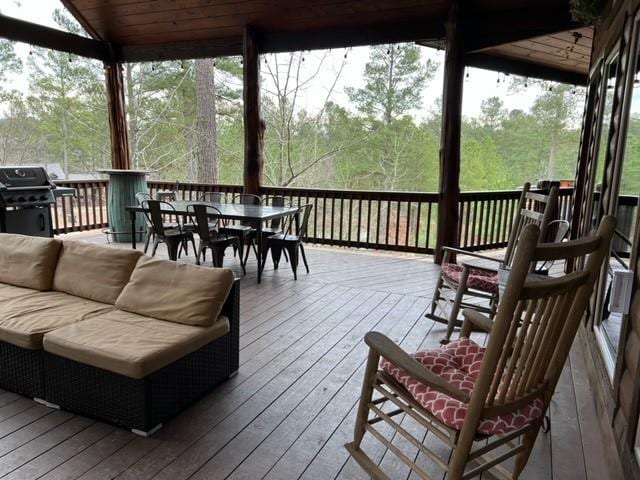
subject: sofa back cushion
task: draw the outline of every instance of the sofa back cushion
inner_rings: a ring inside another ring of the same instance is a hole
[[[64,241],[53,280],[53,289],[87,299],[113,305],[127,283],[142,253],[129,248],[123,249],[97,245],[76,241]]]
[[[15,234],[0,233],[0,282],[22,287],[43,291],[51,289],[61,243],[57,240],[49,238],[27,236]]]
[[[216,321],[233,284],[234,276],[231,270],[183,264],[167,260],[155,260],[148,257],[141,257],[129,281],[115,303],[119,309],[162,320],[197,326],[210,326]]]

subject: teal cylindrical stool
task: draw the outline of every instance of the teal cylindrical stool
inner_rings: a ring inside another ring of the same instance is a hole
[[[131,242],[131,218],[129,213],[126,209],[127,206],[136,206],[135,194],[139,192],[148,192],[146,177],[149,171],[135,170],[128,170],[109,169],[98,171],[101,173],[106,173],[109,177],[108,202],[109,224],[114,242]],[[136,230],[137,235],[136,240],[140,241],[144,236],[146,229],[145,217],[142,213],[138,213],[136,220]]]

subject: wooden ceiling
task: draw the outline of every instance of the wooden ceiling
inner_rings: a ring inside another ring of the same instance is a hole
[[[582,28],[501,45],[483,50],[484,53],[503,58],[520,60],[538,64],[551,68],[574,72],[588,72],[590,63],[590,57],[593,38],[593,28]]]
[[[61,0],[95,40],[111,43],[124,61],[137,61],[237,54],[241,52],[243,31],[249,24],[263,36],[259,49],[264,52],[339,47],[398,41],[420,41],[427,44],[436,42],[444,36],[444,25],[452,0],[126,0]],[[467,0],[464,4],[466,43],[476,59],[490,58],[499,61],[518,61],[578,75],[587,75],[590,53],[591,29],[578,30],[582,36],[575,43],[569,11],[569,0]]]

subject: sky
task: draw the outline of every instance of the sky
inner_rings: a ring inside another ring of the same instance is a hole
[[[343,61],[344,67],[334,90],[332,100],[342,105],[348,105],[348,99],[344,91],[345,87],[360,87],[364,84],[363,73],[369,55],[367,46],[348,49],[338,49],[330,51],[324,58],[321,69],[315,74],[316,69],[325,53],[318,51],[305,53],[305,59],[302,78],[314,77],[306,89],[300,105],[310,111],[317,110],[324,102],[328,85],[332,85]],[[497,72],[468,68],[463,97],[463,114],[468,117],[479,117],[482,100],[496,95],[502,99],[507,109],[516,109],[529,110],[537,93],[536,88],[530,87],[523,92],[512,94],[508,91],[504,75]],[[53,27],[57,27],[51,18],[55,8],[63,8],[59,0],[0,0],[0,12],[6,15]],[[422,106],[411,113],[418,118],[425,116],[436,107],[436,103],[442,94],[444,52],[423,47],[423,61],[430,59],[440,64],[436,74],[422,94]],[[27,89],[26,73],[12,77],[13,87],[23,91]],[[29,46],[24,44],[16,44],[16,51],[24,60],[28,56]],[[266,60],[272,63],[276,60],[272,56]],[[272,87],[268,82],[263,87],[268,89]],[[347,60],[343,59],[346,52]]]

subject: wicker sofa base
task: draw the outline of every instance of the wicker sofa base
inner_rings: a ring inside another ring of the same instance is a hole
[[[176,415],[233,374],[229,360],[231,349],[231,335],[228,334],[142,379],[131,378],[44,352],[44,360],[47,368],[45,377],[46,399],[66,410],[95,418],[142,432],[149,432]]]
[[[25,349],[6,342],[0,341],[0,387],[7,390],[27,396],[35,398],[45,398],[45,392],[43,358],[44,354],[43,350],[35,350]]]
[[[236,279],[221,312],[229,319],[230,331],[221,337],[142,379],[135,379],[68,359],[43,351],[45,400],[66,410],[92,417],[131,429],[138,433],[152,433],[161,424],[170,419],[210,391],[217,385],[237,373],[239,366],[239,328],[240,282]]]

